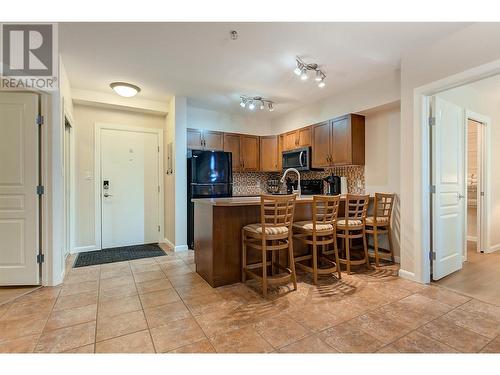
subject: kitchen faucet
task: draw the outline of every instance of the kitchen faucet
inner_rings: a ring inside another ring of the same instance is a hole
[[[301,196],[300,173],[297,169],[293,168],[290,168],[286,169],[280,181],[282,184],[285,180],[286,176],[288,173],[289,172],[294,172],[297,174],[298,178],[297,188],[296,190],[292,188],[292,193],[297,194],[297,197],[300,198]]]

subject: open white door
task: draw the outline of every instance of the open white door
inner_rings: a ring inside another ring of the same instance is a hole
[[[160,225],[159,210],[159,196],[160,192],[159,173],[159,137],[157,133],[137,130],[115,129],[100,128],[101,172],[102,232],[102,249],[123,246],[159,242]]]
[[[39,266],[37,262],[39,247],[38,197],[37,190],[39,171],[38,158],[38,126],[36,122],[38,114],[38,95],[27,93],[0,93],[0,253],[0,285],[39,285]]]
[[[432,144],[432,182],[435,190],[432,196],[432,242],[433,260],[432,265],[433,279],[437,280],[462,268],[462,258],[465,241],[465,177],[464,173],[465,149],[465,133],[464,110],[456,105],[443,100],[438,97],[433,97],[431,105],[435,121],[431,134]]]

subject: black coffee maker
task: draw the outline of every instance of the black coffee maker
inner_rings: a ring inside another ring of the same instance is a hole
[[[341,194],[341,178],[338,176],[331,175],[323,179],[327,182],[327,189],[326,194],[329,195],[337,195]]]

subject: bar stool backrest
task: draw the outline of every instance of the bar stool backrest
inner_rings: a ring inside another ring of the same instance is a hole
[[[340,201],[340,195],[335,196],[323,195],[313,195],[313,230],[316,230],[316,225],[321,224],[329,224],[335,226],[338,214]]]
[[[287,227],[291,233],[293,221],[296,196],[294,193],[290,195],[261,195],[261,215],[262,233],[265,233],[265,228],[282,227]]]
[[[345,211],[345,215],[346,219],[353,220],[360,220],[364,223],[366,219],[369,200],[369,195],[363,195],[347,194],[346,196]]]
[[[374,216],[375,220],[378,218],[386,218],[387,221],[390,222],[395,196],[392,192],[391,194],[385,193],[375,193],[375,199]]]

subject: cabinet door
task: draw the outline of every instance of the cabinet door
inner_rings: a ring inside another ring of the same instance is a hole
[[[298,143],[298,147],[306,147],[311,146],[311,127],[308,127],[300,129],[297,132]]]
[[[297,132],[295,131],[293,132],[285,133],[284,138],[284,143],[285,141],[284,148],[285,146],[285,151],[292,150],[298,147],[297,140]]]
[[[242,166],[240,155],[240,136],[236,134],[232,134],[224,133],[224,152],[232,152],[232,169],[237,172],[241,170]]]
[[[187,129],[187,148],[190,149],[203,149],[202,138],[202,131],[198,129]]]
[[[203,131],[204,147],[208,150],[223,150],[223,134],[222,132],[212,131]]]
[[[260,137],[260,170],[266,172],[279,171],[278,158],[278,136],[270,136],[266,137]]]
[[[248,171],[259,171],[259,136],[241,135],[240,138],[240,144],[241,158],[243,165],[243,170]]]
[[[318,168],[324,167],[328,167],[330,163],[329,161],[330,149],[330,126],[329,122],[324,122],[312,126],[312,166]]]
[[[350,120],[349,116],[344,116],[339,118],[331,120],[331,125],[332,129],[331,134],[331,147],[332,165],[348,165],[352,164],[351,139],[351,133]]]

